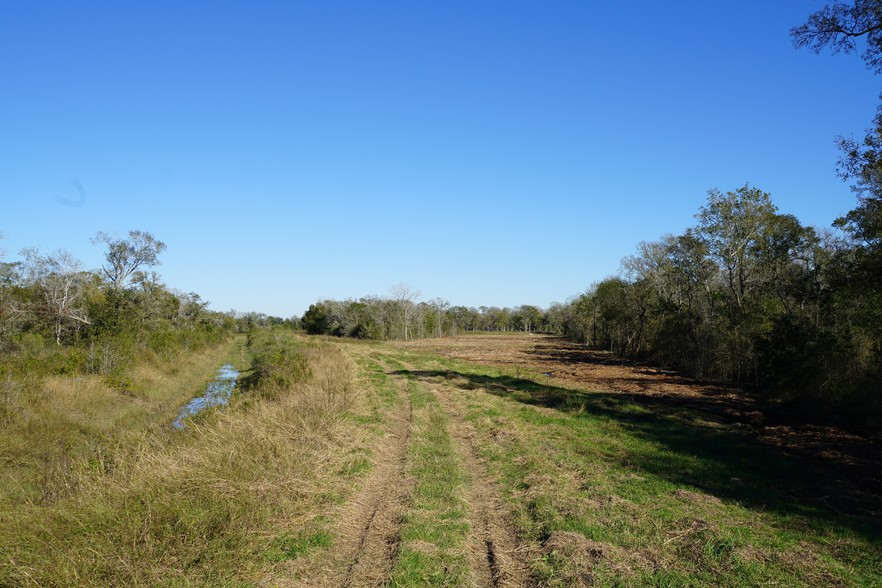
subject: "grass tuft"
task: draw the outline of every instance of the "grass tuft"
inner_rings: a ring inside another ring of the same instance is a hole
[[[267,559],[273,562],[279,562],[297,558],[310,552],[316,549],[327,548],[333,546],[333,535],[325,531],[319,531],[315,532],[303,532],[295,535],[283,534],[272,541],[270,545],[270,549],[266,554]]]

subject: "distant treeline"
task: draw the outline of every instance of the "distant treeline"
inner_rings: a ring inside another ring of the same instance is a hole
[[[133,362],[151,357],[170,362],[179,352],[195,350],[215,343],[235,330],[247,330],[250,326],[274,321],[265,315],[210,312],[199,295],[171,290],[161,283],[154,269],[166,245],[147,232],[131,231],[126,239],[99,232],[92,243],[105,249],[105,264],[98,270],[83,270],[81,263],[65,250],[45,255],[35,248],[22,250],[19,261],[0,261],[0,400],[14,396],[20,388],[44,374],[75,373],[101,374],[113,386],[127,388]],[[0,422],[4,406],[0,402]]]
[[[358,300],[323,300],[311,305],[301,319],[300,325],[307,333],[381,340],[398,339],[404,340],[456,335],[463,332],[486,331],[520,331],[533,332],[547,330],[546,313],[536,306],[524,305],[514,309],[494,307],[471,308],[463,306],[451,306],[447,301],[440,299],[418,302],[418,294],[405,287],[396,287],[393,296],[385,298],[376,296],[365,297]]]

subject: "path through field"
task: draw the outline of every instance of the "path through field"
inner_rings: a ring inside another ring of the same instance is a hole
[[[782,424],[759,403],[742,399],[731,390],[625,362],[546,336],[510,335],[462,337],[393,344],[343,342],[360,366],[372,408],[370,447],[371,466],[325,515],[333,528],[334,544],[303,557],[290,577],[275,577],[264,585],[371,587],[465,586],[492,587],[657,585],[872,585],[882,578],[878,480],[878,442],[826,428]],[[805,451],[812,434],[821,455]]]
[[[442,384],[423,385],[406,376],[416,368],[400,356],[395,358],[374,354],[372,361],[382,369],[400,400],[389,420],[389,430],[375,448],[376,466],[340,512],[337,545],[333,558],[349,562],[343,574],[326,578],[324,584],[352,588],[382,586],[397,582],[404,585],[446,584],[443,578],[459,578],[459,585],[485,588],[529,586],[527,567],[519,558],[516,537],[499,494],[474,446],[474,432],[466,420],[463,408],[451,400],[449,390]],[[451,470],[450,477],[459,482],[454,488],[440,488],[447,480],[432,480],[433,472],[423,470],[425,464],[415,463],[422,453],[410,445],[436,441],[439,437],[449,442],[451,451],[434,456],[437,461],[428,465],[430,469]],[[452,526],[448,538],[437,537],[435,531],[460,514],[461,524]],[[413,434],[414,420],[443,425],[443,430],[422,429]],[[315,577],[306,582],[315,586]]]

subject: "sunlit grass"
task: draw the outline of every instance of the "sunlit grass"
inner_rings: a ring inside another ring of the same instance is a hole
[[[169,425],[181,404],[158,389],[198,375],[183,364],[174,372],[147,366],[140,376],[141,386],[124,395],[91,378],[50,379],[29,408],[33,424],[0,431],[4,455],[31,456],[5,470],[34,473],[36,464],[50,464],[55,474],[31,480],[32,487],[8,494],[0,515],[0,585],[83,586],[218,586],[307,585],[316,578],[340,577],[351,563],[339,549],[347,526],[340,518],[360,483],[374,472],[378,449],[409,398],[414,413],[404,469],[408,498],[397,534],[389,586],[469,585],[467,548],[469,506],[464,499],[469,481],[449,432],[452,420],[434,394],[448,394],[474,430],[473,443],[507,507],[504,517],[521,543],[519,552],[539,586],[657,586],[879,586],[882,557],[878,528],[826,508],[811,497],[826,480],[811,480],[793,462],[737,429],[707,426],[678,414],[656,412],[622,397],[555,385],[520,370],[481,366],[376,344],[341,345],[272,333],[254,343],[253,352],[274,359],[226,406],[189,420],[185,431],[173,432]],[[236,346],[214,356],[186,399],[232,354],[245,353]],[[37,409],[59,416],[57,422],[41,416]]]
[[[135,385],[123,391],[110,387],[101,376],[93,375],[52,375],[42,377],[20,394],[14,414],[10,415],[0,428],[0,460],[6,467],[0,478],[0,504],[44,500],[62,495],[78,483],[80,470],[108,469],[113,467],[113,454],[122,447],[136,445],[149,430],[168,430],[180,407],[199,394],[221,364],[229,362],[241,365],[247,363],[243,338],[235,338],[215,347],[177,357],[173,362],[147,357],[132,367]]]
[[[81,473],[72,492],[49,502],[26,504],[3,512],[0,522],[0,585],[83,586],[136,585],[251,585],[289,558],[325,548],[332,540],[315,515],[340,498],[338,491],[347,478],[360,475],[364,456],[351,453],[337,427],[346,411],[355,403],[353,386],[355,371],[352,362],[336,348],[303,345],[300,351],[310,369],[285,390],[276,390],[268,397],[261,396],[259,383],[253,395],[236,397],[230,406],[190,422],[180,434],[143,434],[139,443],[122,446],[109,454],[116,466],[103,472]]]
[[[463,487],[466,481],[460,457],[454,449],[447,429],[448,419],[435,397],[416,382],[410,381],[407,386],[413,402],[413,427],[411,441],[407,454],[407,475],[415,482],[400,533],[400,544],[390,581],[391,586],[413,587],[428,586],[466,586],[469,569],[464,547],[470,529],[466,521],[466,505],[462,497]]]
[[[829,511],[810,499],[819,486],[833,481],[807,479],[795,464],[741,432],[703,426],[665,414],[656,414],[624,398],[544,384],[517,371],[409,353],[407,376],[446,386],[456,401],[468,407],[468,419],[477,431],[478,449],[503,490],[521,538],[532,554],[532,572],[539,583],[552,586],[592,585],[603,586],[752,586],[770,584],[793,586],[847,585],[870,586],[882,583],[882,544],[878,529],[861,521]]]

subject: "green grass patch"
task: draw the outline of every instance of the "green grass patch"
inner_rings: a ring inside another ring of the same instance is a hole
[[[878,520],[826,507],[821,497],[841,494],[836,480],[821,479],[782,452],[759,442],[752,433],[734,427],[705,425],[696,412],[641,404],[626,397],[548,384],[522,370],[508,370],[412,353],[398,375],[447,386],[456,401],[468,406],[468,418],[478,433],[478,449],[498,481],[513,512],[520,537],[542,555],[531,563],[536,580],[546,586],[570,586],[585,582],[598,586],[752,586],[770,584],[793,586],[847,585],[860,586],[882,585],[882,545]]]
[[[459,457],[453,447],[447,430],[448,418],[434,396],[414,381],[408,381],[408,389],[413,405],[413,428],[407,454],[407,475],[414,480],[414,487],[400,533],[399,549],[389,584],[396,587],[417,586],[465,586],[468,576],[468,561],[464,554],[464,546],[470,529],[466,521],[466,505],[462,498],[463,487],[467,480]]]
[[[347,455],[338,471],[339,474],[346,477],[362,477],[368,474],[373,468],[373,464],[371,458],[373,453],[369,448],[363,447],[358,447],[350,450]]]
[[[279,562],[299,557],[317,549],[328,548],[333,545],[333,535],[326,531],[306,531],[294,535],[284,534],[278,537],[271,542],[270,548],[266,555],[267,559],[273,562]]]

